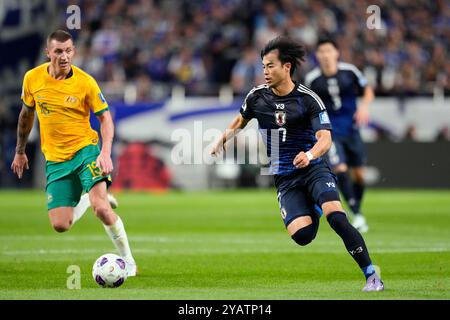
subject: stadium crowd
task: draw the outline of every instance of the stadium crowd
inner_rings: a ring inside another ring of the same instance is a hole
[[[314,49],[318,38],[324,35],[332,36],[338,43],[342,60],[354,64],[363,71],[376,90],[377,95],[398,95],[403,96],[432,94],[436,87],[448,94],[450,87],[450,64],[446,63],[449,57],[450,31],[450,6],[446,0],[429,1],[425,0],[411,1],[406,0],[378,1],[281,0],[277,1],[249,0],[164,1],[148,0],[86,0],[80,2],[82,17],[82,28],[74,34],[80,52],[75,63],[90,73],[101,82],[108,82],[114,89],[123,88],[125,82],[137,83],[137,101],[156,100],[167,97],[173,84],[181,84],[186,88],[187,94],[203,95],[217,93],[220,86],[230,83],[237,94],[243,94],[256,83],[262,83],[259,49],[270,39],[279,34],[286,34],[299,40],[306,46],[309,56],[299,73],[299,78],[315,66]],[[373,13],[367,11],[368,6],[376,4],[380,9],[380,29],[368,29],[367,24],[368,17]],[[61,20],[63,25],[65,14]]]

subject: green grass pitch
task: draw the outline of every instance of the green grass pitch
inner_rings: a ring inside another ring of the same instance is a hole
[[[340,239],[331,229],[323,216],[317,238],[308,247],[300,247],[290,239],[282,223],[274,190],[239,190],[218,192],[171,193],[159,195],[143,193],[116,193],[120,206],[116,212],[123,218],[140,273],[138,277],[128,279],[122,287],[115,289],[98,288],[91,275],[92,263],[102,254],[115,251],[113,245],[107,237],[102,226],[90,210],[68,233],[58,234],[51,229],[46,213],[44,191],[0,191],[0,299],[268,299],[450,299],[450,191],[368,190],[363,208],[371,229],[364,236],[374,264],[379,265],[386,290],[379,293],[361,293],[365,277],[346,251]],[[67,268],[71,265],[78,265],[81,271],[81,290],[69,290],[66,285],[69,275]]]

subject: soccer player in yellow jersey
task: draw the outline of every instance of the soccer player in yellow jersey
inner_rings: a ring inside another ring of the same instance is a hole
[[[50,61],[30,70],[25,74],[21,99],[23,103],[18,122],[16,153],[11,168],[21,179],[24,169],[28,169],[28,161],[25,151],[28,136],[33,126],[35,110],[38,115],[40,130],[42,151],[46,159],[46,187],[48,214],[53,228],[58,232],[67,231],[83,214],[91,204],[96,215],[102,222],[108,235],[112,240],[120,254],[127,262],[128,277],[136,275],[136,264],[131,252],[122,220],[114,212],[110,203],[114,201],[106,191],[111,182],[110,174],[113,169],[111,153],[114,131],[114,126],[108,105],[94,78],[72,64],[75,49],[71,35],[63,30],[57,30],[48,36],[46,53]],[[94,112],[101,124],[102,148],[98,148],[99,138],[97,132],[90,127],[90,109]]]

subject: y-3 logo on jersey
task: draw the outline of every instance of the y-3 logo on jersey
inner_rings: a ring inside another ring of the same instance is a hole
[[[275,104],[277,110],[278,109],[284,110],[285,109],[285,105],[281,103],[282,104]]]
[[[330,188],[335,188],[335,183],[333,182],[327,182],[326,185]]]

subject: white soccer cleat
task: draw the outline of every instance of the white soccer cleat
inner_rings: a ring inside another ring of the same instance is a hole
[[[118,207],[118,202],[117,200],[112,194],[108,193],[108,200],[110,204],[112,209],[114,209]]]
[[[358,214],[354,216],[353,223],[352,222],[353,227],[357,229],[359,232],[364,233],[368,232],[369,228],[366,221],[365,217],[361,214]]]
[[[137,271],[137,266],[134,260],[126,260],[127,276],[128,277],[132,277],[136,276],[138,272]]]
[[[380,277],[375,273],[369,277],[366,281],[366,284],[362,290],[362,291],[367,292],[375,292],[384,291],[384,284]]]

